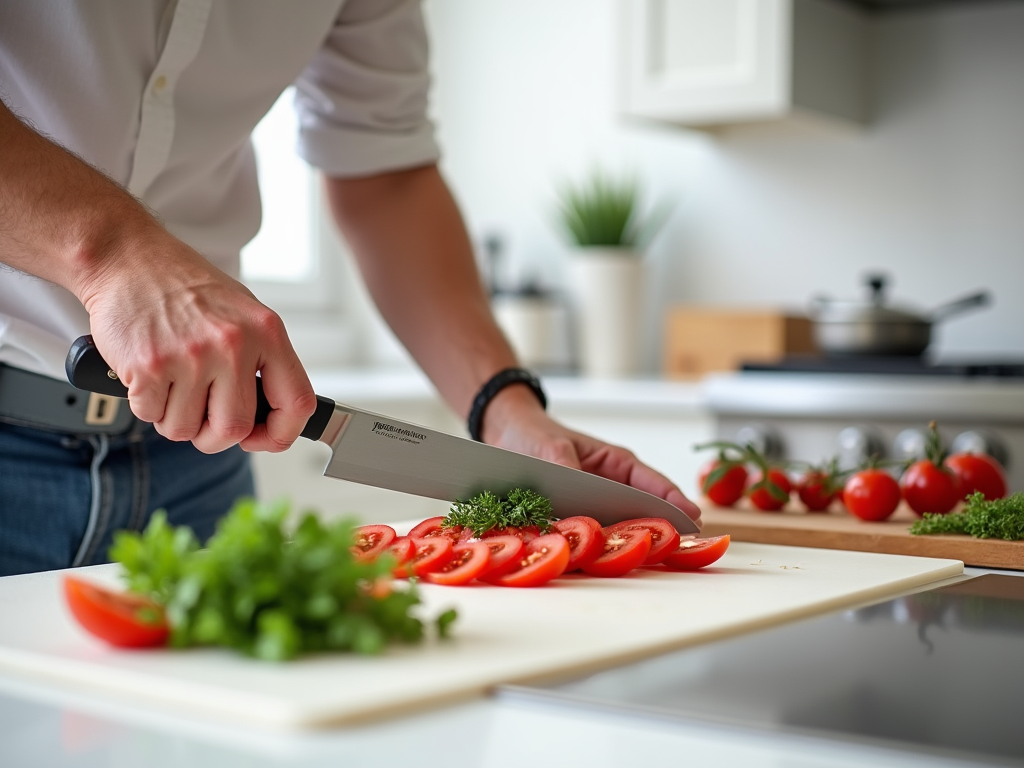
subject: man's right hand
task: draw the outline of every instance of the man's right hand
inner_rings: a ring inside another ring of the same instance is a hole
[[[315,395],[279,317],[241,285],[164,229],[138,201],[102,174],[24,125],[0,103],[0,249],[4,263],[72,290],[88,311],[95,345],[128,388],[131,408],[140,419],[152,422],[159,433],[174,441],[192,441],[199,450],[212,454],[240,442],[245,450],[281,451],[291,445],[316,407]],[[265,424],[254,428],[256,371],[261,373],[264,389],[272,409]]]

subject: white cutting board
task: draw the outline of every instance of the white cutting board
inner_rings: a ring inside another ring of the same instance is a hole
[[[566,672],[594,670],[665,651],[891,595],[962,573],[960,561],[743,543],[734,543],[724,558],[710,568],[694,573],[639,571],[618,580],[571,576],[538,590],[482,586],[451,588],[422,585],[422,593],[429,616],[453,605],[460,612],[452,640],[393,648],[377,658],[337,654],[279,664],[260,662],[219,650],[115,651],[81,631],[63,606],[60,571],[0,578],[0,669],[114,695],[132,703],[180,707],[189,713],[277,727],[307,727],[379,717],[480,694],[499,683],[524,682]],[[103,582],[116,582],[117,565],[79,569],[78,574]]]

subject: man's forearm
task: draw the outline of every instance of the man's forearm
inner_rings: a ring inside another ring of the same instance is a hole
[[[133,233],[160,226],[142,205],[115,183],[75,156],[41,136],[23,123],[0,102],[0,260],[9,265],[67,288],[84,301],[91,280],[103,268],[103,256],[124,247],[120,241],[130,239]]]
[[[369,289],[385,318],[455,411],[465,417],[478,388],[499,369],[516,365],[515,356],[495,322],[473,258],[472,248],[454,200],[436,167],[432,166],[362,179],[327,179],[328,195],[335,218],[353,249]],[[508,397],[534,397],[524,387],[522,392]]]

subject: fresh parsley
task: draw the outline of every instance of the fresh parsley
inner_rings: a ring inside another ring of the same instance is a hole
[[[1006,498],[987,501],[979,491],[968,498],[965,507],[962,512],[946,515],[927,513],[911,526],[910,533],[917,535],[948,534],[964,534],[980,538],[993,538],[1009,540],[1024,540],[1024,491],[1014,494]]]
[[[129,590],[148,596],[165,607],[172,630],[170,643],[174,646],[215,645],[233,648],[264,660],[283,661],[307,652],[332,651],[380,652],[388,642],[418,642],[424,635],[423,622],[409,613],[420,601],[414,585],[400,590],[387,586],[394,563],[386,555],[373,562],[356,561],[350,550],[355,525],[349,520],[325,525],[314,514],[306,513],[290,536],[286,534],[287,503],[264,505],[248,499],[238,501],[220,524],[204,551],[188,528],[173,528],[159,511],[142,533],[119,532],[109,555],[123,565]],[[456,613],[447,611],[437,618],[438,634],[446,636]]]
[[[487,491],[478,494],[467,501],[455,501],[441,524],[444,528],[460,527],[470,529],[477,538],[490,530],[496,528],[537,526],[543,533],[549,531],[552,523],[556,520],[550,500],[532,490],[516,488],[503,498]]]

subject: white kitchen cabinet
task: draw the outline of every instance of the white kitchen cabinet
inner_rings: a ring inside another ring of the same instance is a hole
[[[865,66],[866,23],[863,11],[842,0],[620,0],[621,21],[620,44],[620,105],[625,115],[685,125],[709,127],[810,116],[859,125],[867,121]]]

